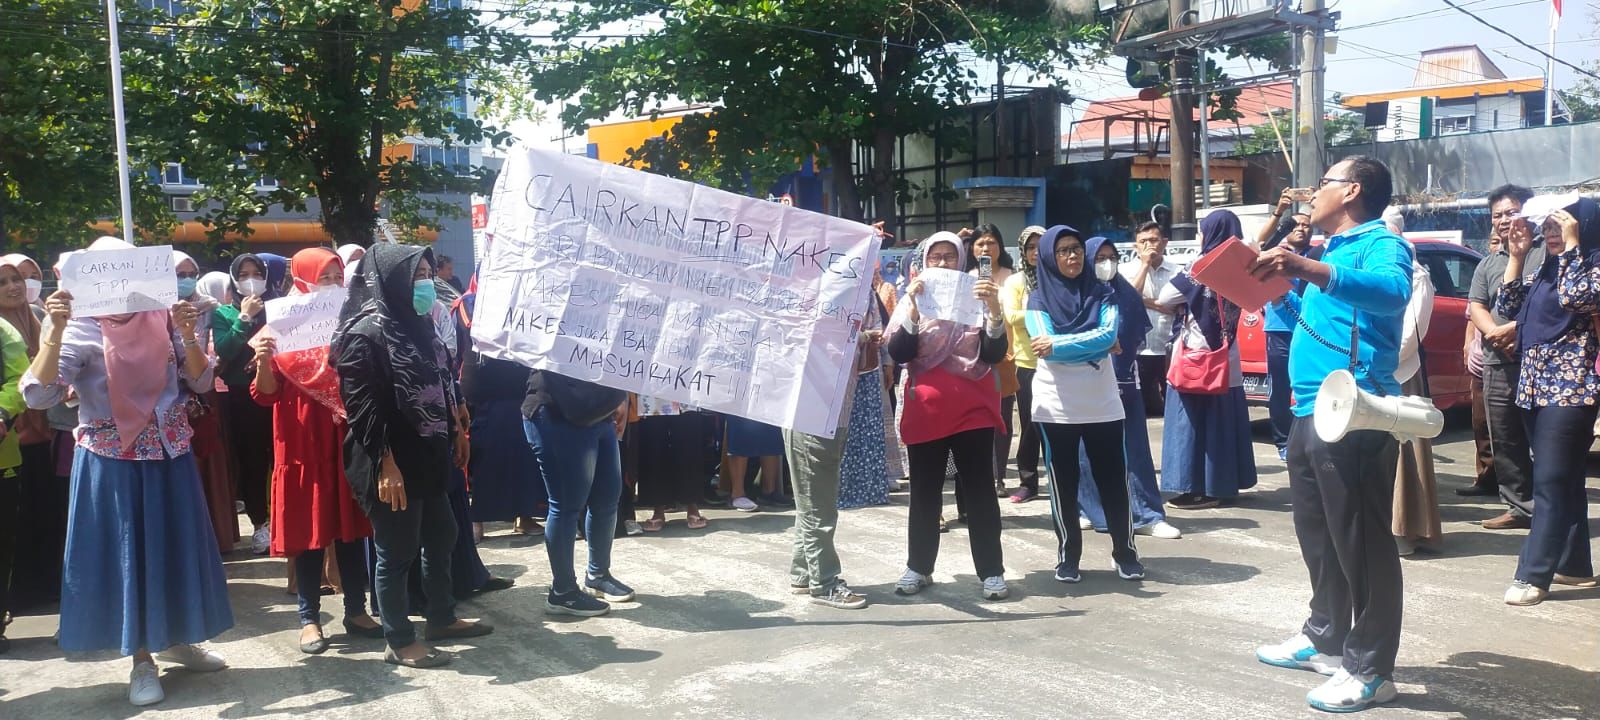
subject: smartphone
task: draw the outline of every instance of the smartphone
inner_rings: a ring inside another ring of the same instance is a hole
[[[992,269],[992,258],[985,256],[978,259],[978,277],[982,279],[991,279],[993,274]]]
[[[1292,188],[1290,192],[1292,200],[1303,203],[1312,201],[1315,190],[1311,188]]]

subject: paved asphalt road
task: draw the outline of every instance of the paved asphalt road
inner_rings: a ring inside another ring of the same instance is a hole
[[[517,587],[464,603],[460,612],[492,621],[499,630],[479,643],[452,646],[457,660],[445,670],[404,670],[381,663],[381,642],[333,636],[334,648],[318,658],[298,653],[294,600],[284,592],[285,562],[236,552],[226,558],[237,625],[212,644],[233,666],[217,675],[165,672],[166,702],[142,712],[150,717],[489,718],[1187,718],[1299,718],[1320,716],[1302,700],[1320,676],[1264,666],[1253,658],[1254,645],[1290,635],[1302,619],[1309,588],[1292,531],[1285,471],[1257,423],[1260,484],[1234,507],[1170,515],[1186,536],[1175,541],[1140,539],[1151,577],[1142,583],[1121,582],[1109,569],[1109,544],[1102,535],[1088,539],[1084,583],[1071,587],[1052,581],[1053,542],[1047,501],[1003,506],[1005,554],[1014,597],[1007,602],[982,602],[961,526],[946,535],[935,587],[916,598],[896,598],[891,589],[904,565],[906,496],[898,493],[889,506],[843,512],[838,541],[848,579],[874,601],[866,611],[841,611],[814,606],[787,592],[790,513],[713,511],[708,531],[689,531],[678,514],[664,533],[618,541],[614,571],[642,594],[607,617],[584,620],[548,617],[541,610],[549,572],[540,543],[493,524],[480,550],[494,573],[516,578]],[[1403,695],[1394,705],[1366,713],[1368,718],[1600,718],[1600,590],[1566,590],[1539,607],[1515,610],[1500,603],[1524,533],[1484,531],[1477,523],[1499,510],[1450,493],[1470,476],[1470,438],[1455,419],[1436,451],[1446,534],[1444,552],[1405,561],[1406,624],[1396,677]],[[54,616],[28,616],[12,625],[13,651],[0,659],[0,720],[125,718],[142,714],[125,701],[128,661],[108,655],[64,660],[51,641]],[[336,598],[323,611],[340,612]]]

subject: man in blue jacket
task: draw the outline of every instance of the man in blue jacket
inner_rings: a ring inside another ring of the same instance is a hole
[[[1392,675],[1401,632],[1402,584],[1400,561],[1391,531],[1393,482],[1398,454],[1398,440],[1384,431],[1355,431],[1336,443],[1322,442],[1314,428],[1312,414],[1321,383],[1333,371],[1349,368],[1363,391],[1381,395],[1399,395],[1395,374],[1402,331],[1402,317],[1411,293],[1412,253],[1407,242],[1387,229],[1380,217],[1392,198],[1390,170],[1377,160],[1356,156],[1333,165],[1321,180],[1311,203],[1311,222],[1329,235],[1320,262],[1281,247],[1262,253],[1252,270],[1258,277],[1285,276],[1308,284],[1302,297],[1287,299],[1299,318],[1290,348],[1289,373],[1294,395],[1294,416],[1287,452],[1295,528],[1312,583],[1311,613],[1300,634],[1281,644],[1259,647],[1257,658],[1271,665],[1312,670],[1333,677],[1307,695],[1311,707],[1336,713],[1360,710],[1396,698]],[[1352,322],[1357,330],[1352,354]]]

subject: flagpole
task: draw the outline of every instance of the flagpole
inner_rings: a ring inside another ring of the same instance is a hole
[[[1555,85],[1555,46],[1557,27],[1560,17],[1558,10],[1560,0],[1553,0],[1550,10],[1550,18],[1548,35],[1546,85],[1544,95],[1544,113],[1547,127],[1553,125],[1553,116]]]
[[[113,107],[116,138],[122,225],[124,240],[132,244],[136,242],[132,217],[131,184],[123,98],[123,80],[120,53],[118,12],[115,0],[106,0]]]

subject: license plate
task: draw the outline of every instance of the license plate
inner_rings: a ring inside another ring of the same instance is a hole
[[[1247,395],[1252,396],[1266,397],[1270,395],[1272,385],[1270,376],[1262,375],[1246,374],[1243,378],[1243,385]]]

